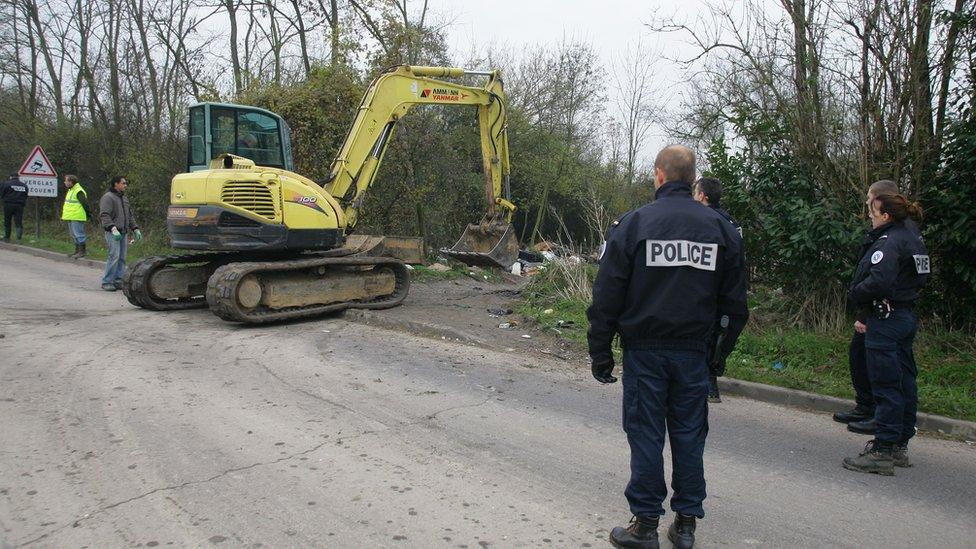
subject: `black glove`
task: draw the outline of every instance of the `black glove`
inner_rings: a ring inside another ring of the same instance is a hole
[[[726,357],[719,357],[709,362],[709,372],[711,376],[718,377],[722,377],[726,368]]]
[[[608,358],[592,362],[591,369],[593,377],[598,381],[604,384],[615,383],[618,379],[612,375],[615,363],[612,358]]]

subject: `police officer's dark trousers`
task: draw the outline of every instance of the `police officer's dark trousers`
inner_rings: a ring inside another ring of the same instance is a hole
[[[914,436],[917,410],[917,368],[913,353],[913,343],[917,328],[916,319],[910,308],[896,308],[887,319],[879,319],[873,316],[868,319],[865,341],[867,364],[873,396],[876,404],[875,419],[877,423],[876,439],[885,442],[904,443]]]
[[[5,204],[3,208],[4,220],[4,238],[9,239],[11,235],[11,220],[16,230],[16,235],[17,239],[21,239],[23,234],[23,218],[24,204]]]
[[[631,450],[631,478],[625,491],[632,513],[637,516],[654,517],[664,515],[663,502],[667,494],[663,464],[663,448],[666,431],[670,439],[672,458],[672,487],[671,510],[700,518],[704,516],[702,502],[706,496],[703,463],[703,452],[708,429],[707,416],[708,372],[705,351],[626,349],[623,356],[623,425]]]
[[[865,335],[855,331],[852,337],[849,348],[849,364],[852,383],[855,393],[855,403],[872,411],[876,407],[871,389],[871,384],[866,362]]]

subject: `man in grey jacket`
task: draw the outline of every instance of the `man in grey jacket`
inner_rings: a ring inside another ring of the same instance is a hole
[[[100,220],[108,247],[108,255],[101,286],[104,291],[115,291],[121,288],[128,243],[126,239],[126,233],[132,232],[134,241],[141,241],[142,235],[134,219],[128,199],[124,194],[128,183],[126,177],[116,176],[111,181],[109,189],[100,199]]]

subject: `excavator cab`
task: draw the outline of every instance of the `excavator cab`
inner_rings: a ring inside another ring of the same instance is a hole
[[[189,114],[187,172],[210,169],[212,160],[224,154],[231,154],[252,160],[256,165],[278,168],[294,171],[289,127],[281,117],[274,113],[260,108],[241,105],[207,102],[191,105]]]

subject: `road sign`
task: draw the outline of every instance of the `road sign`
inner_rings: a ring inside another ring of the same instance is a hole
[[[57,174],[42,148],[38,145],[32,151],[18,172],[21,180],[28,188],[28,196],[43,197],[58,197],[58,187]]]

